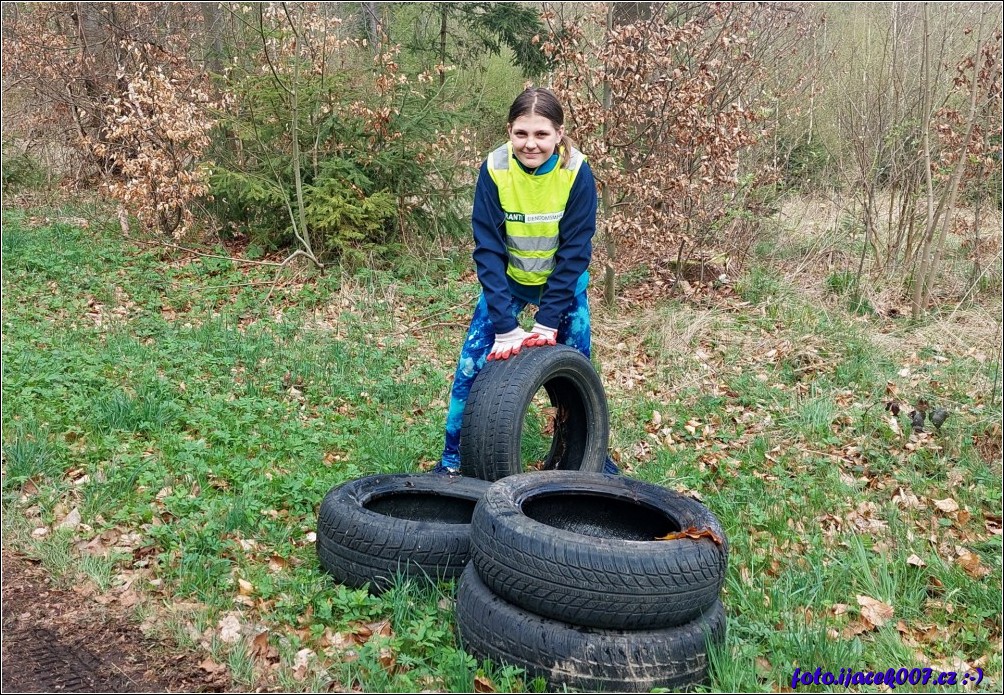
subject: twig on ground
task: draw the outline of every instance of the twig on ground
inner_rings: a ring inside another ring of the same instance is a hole
[[[450,312],[465,306],[469,303],[469,299],[465,301],[442,310],[437,311],[414,324],[412,324],[401,330],[396,332],[395,335],[400,335],[424,328],[432,328],[444,326],[453,326],[458,324],[455,322],[442,322],[426,325],[430,321],[437,319]]]
[[[189,288],[189,291],[211,290],[240,287],[247,287],[273,284],[273,281],[268,281],[264,281],[228,284],[221,285]]]
[[[430,329],[442,327],[455,327],[462,326],[462,323],[454,322],[441,322],[423,326],[418,326],[394,333],[393,336],[398,336],[421,329]]]
[[[318,264],[317,260],[304,250],[298,249],[291,254],[280,264],[276,264],[278,267],[276,272],[276,276],[268,293],[265,298],[265,302],[269,301],[274,290],[280,278],[280,275],[282,268],[289,264],[295,257],[302,256],[308,258],[312,262],[319,265],[323,269],[323,265]]]
[[[259,261],[239,258],[217,254],[209,254],[179,245],[157,240],[147,240],[131,237],[127,235],[126,238],[134,242],[154,246],[160,246],[179,250],[194,255],[201,257],[214,258],[228,260],[237,263],[275,267],[280,267],[286,264],[286,260],[281,263],[270,261]]]

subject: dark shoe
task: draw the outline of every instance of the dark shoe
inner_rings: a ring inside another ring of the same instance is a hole
[[[603,468],[603,473],[610,475],[617,475],[620,473],[619,469],[609,456],[606,457]]]
[[[429,473],[438,475],[455,476],[459,476],[461,472],[457,469],[445,466],[440,464],[435,467],[429,471]]]

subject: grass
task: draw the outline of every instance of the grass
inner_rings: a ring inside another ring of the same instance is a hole
[[[505,665],[477,662],[461,650],[453,633],[453,587],[403,581],[379,598],[335,584],[319,567],[313,544],[317,505],[330,487],[362,475],[423,470],[439,457],[450,376],[478,289],[466,261],[412,258],[410,270],[285,274],[270,295],[272,275],[261,267],[187,256],[123,241],[97,210],[81,210],[91,228],[33,222],[25,212],[6,211],[3,220],[3,498],[5,544],[38,558],[57,576],[86,578],[104,592],[135,576],[152,593],[143,610],[156,611],[162,597],[175,608],[161,620],[164,635],[225,665],[238,689],[415,691],[540,691],[544,685]],[[953,670],[978,664],[988,675],[984,688],[1001,686],[1001,460],[983,458],[976,441],[1001,417],[1000,398],[992,399],[993,356],[978,314],[958,312],[908,326],[852,307],[844,275],[818,276],[815,295],[766,263],[745,273],[732,296],[709,310],[676,301],[631,315],[594,304],[596,357],[610,401],[613,452],[628,475],[697,494],[721,519],[730,541],[730,566],[723,597],[729,620],[728,641],[713,653],[711,690],[771,691],[789,684],[794,668],[870,669],[923,665]],[[895,397],[908,409],[922,397],[953,412],[941,431],[912,436],[904,414],[894,430],[884,404]],[[880,601],[894,611],[883,625],[868,621],[860,597]],[[242,629],[238,640],[223,641],[219,621],[233,613]],[[547,434],[546,416],[529,422],[527,445]],[[82,516],[76,529],[54,530],[73,508]],[[255,652],[254,637],[267,630],[271,657]]]
[[[524,418],[521,441],[521,459],[527,469],[539,469],[545,461],[550,451],[555,424],[556,410],[551,404],[548,395],[542,387],[532,398]]]

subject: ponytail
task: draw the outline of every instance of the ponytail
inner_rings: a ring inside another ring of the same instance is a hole
[[[568,166],[571,156],[571,150],[575,147],[575,143],[568,136],[563,134],[559,143],[560,161],[560,165],[564,167]]]

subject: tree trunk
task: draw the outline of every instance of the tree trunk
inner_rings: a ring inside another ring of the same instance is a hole
[[[932,215],[930,209],[933,204],[933,196],[929,195],[929,217],[927,232],[925,236],[923,257],[915,282],[912,315],[916,320],[924,310],[929,300],[940,264],[941,256],[948,235],[955,217],[956,207],[961,180],[967,164],[967,150],[975,127],[980,91],[978,82],[979,62],[983,49],[982,35],[983,23],[981,16],[974,59],[973,77],[970,98],[969,111],[966,122],[966,132],[961,145],[962,150],[954,169],[946,191],[941,196],[937,208]],[[925,125],[925,154],[930,164],[929,137],[930,123]],[[940,221],[941,227],[937,242],[932,248],[933,237]],[[927,7],[925,3],[925,29],[927,18]],[[930,166],[928,166],[928,176],[930,181]],[[932,186],[929,182],[929,194]]]
[[[611,226],[610,217],[614,206],[613,195],[607,182],[601,182],[601,198],[604,220],[604,231],[603,238],[607,259],[604,271],[604,302],[612,307],[616,301],[616,272],[614,264],[616,260],[616,240]],[[606,29],[608,33],[616,26],[633,24],[639,21],[652,19],[652,2],[621,2],[608,5],[606,16]],[[606,115],[613,111],[612,92],[609,80],[605,78],[603,88],[603,108]],[[603,125],[603,140],[608,141],[607,125]],[[609,116],[604,122],[610,121]]]
[[[608,27],[634,24],[640,21],[652,19],[652,2],[616,2],[611,4],[611,8],[608,11]]]
[[[203,47],[204,55],[204,64],[211,73],[218,74],[223,73],[223,60],[224,54],[221,33],[221,23],[218,2],[200,2],[199,6],[203,17],[204,41]]]
[[[604,220],[604,244],[607,256],[607,260],[604,272],[604,298],[606,305],[613,307],[616,301],[616,289],[615,282],[616,276],[614,263],[616,259],[616,244],[610,220],[610,216],[612,212],[612,194],[606,181],[602,183],[601,190],[601,196]],[[612,109],[612,90],[608,79],[605,79],[603,87],[603,107],[606,114],[610,113]],[[614,25],[614,13],[619,4],[613,4],[607,11],[607,32],[611,30]],[[605,119],[603,129],[603,140],[607,140],[607,129],[606,122],[609,118]]]
[[[441,69],[446,65],[447,33],[448,23],[447,25],[448,11],[446,3],[440,3],[440,24],[439,47],[439,83],[441,88],[445,82],[445,70]]]
[[[923,34],[922,63],[924,99],[923,112],[923,146],[927,196],[927,224],[921,243],[921,255],[920,266],[914,273],[914,281],[911,314],[913,320],[919,319],[924,310],[923,278],[926,274],[926,268],[930,252],[930,246],[936,223],[935,214],[933,180],[931,169],[932,160],[930,138],[931,102],[929,23],[929,10],[925,2],[923,14]]]
[[[299,144],[299,112],[300,108],[299,99],[299,85],[300,65],[299,54],[301,50],[302,42],[297,42],[296,48],[297,54],[294,66],[291,97],[292,101],[291,118],[293,161],[296,200],[299,229],[297,235],[301,242],[307,255],[318,267],[322,267],[316,258],[313,251],[308,227],[306,222],[301,173],[301,154]],[[298,29],[302,30],[302,26]]]
[[[367,36],[370,46],[374,53],[379,53],[379,48],[381,41],[381,28],[377,8],[375,2],[361,2],[360,4],[363,14]]]

